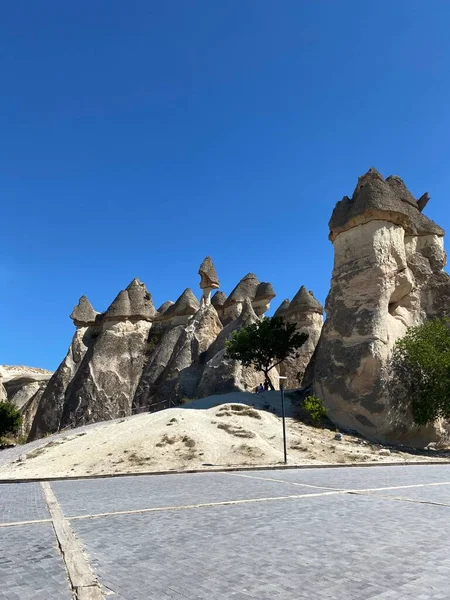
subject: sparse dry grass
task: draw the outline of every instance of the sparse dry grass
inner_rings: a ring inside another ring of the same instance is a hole
[[[242,438],[255,438],[256,434],[250,431],[245,430],[239,426],[234,426],[230,424],[224,423],[220,423],[216,426],[220,429],[224,430],[231,435]]]

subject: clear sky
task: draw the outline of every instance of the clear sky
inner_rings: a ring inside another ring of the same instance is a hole
[[[206,254],[212,256],[226,294],[248,271],[273,284],[277,294],[272,309],[304,284],[323,302],[329,289],[333,255],[327,224],[335,203],[354,189],[358,176],[374,165],[384,176],[399,174],[417,197],[428,190],[432,199],[425,213],[446,229],[450,229],[450,3],[436,0],[170,0],[80,0],[76,2],[16,0],[3,3],[0,19],[0,178],[1,192],[0,283],[0,363],[28,365],[54,369],[64,357],[74,329],[68,316],[82,293],[88,296],[97,310],[103,311],[134,276],[146,282],[157,306],[191,286],[199,295],[197,268]]]

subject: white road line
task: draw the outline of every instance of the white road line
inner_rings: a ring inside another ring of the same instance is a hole
[[[267,497],[246,499],[223,501],[185,505],[145,508],[133,510],[116,511],[86,515],[81,515],[66,517],[69,520],[79,520],[104,517],[109,516],[135,514],[168,511],[177,511],[181,510],[202,508],[220,506],[237,505],[242,504],[291,499],[300,499],[343,494],[347,491],[336,490],[327,492],[307,494],[292,495],[273,497]]]
[[[404,489],[426,487],[450,485],[450,481],[435,482],[420,484],[414,484],[394,486],[387,486],[375,488],[336,488],[303,483],[280,479],[236,473],[225,473],[230,476],[241,477],[283,483],[303,487],[340,491],[344,491],[349,493],[382,491],[387,490]]]
[[[237,473],[227,472],[223,473],[230,476],[247,478],[252,479],[256,479],[275,482],[283,483],[298,486],[317,489],[321,489],[337,491],[344,488],[334,488],[327,486],[323,486],[303,483],[290,481],[281,479],[272,478],[260,476],[256,476]]]
[[[53,519],[38,519],[36,520],[19,521],[15,522],[8,522],[0,523],[0,528],[5,527],[34,524],[39,523],[51,523]]]

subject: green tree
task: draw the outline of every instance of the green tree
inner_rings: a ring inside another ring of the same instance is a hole
[[[441,417],[446,419],[450,419],[450,320],[445,318],[437,319],[429,321],[420,326],[410,328],[404,337],[396,342],[391,363],[390,394],[399,401],[406,399],[410,401],[414,421],[420,425],[424,425]]]
[[[263,373],[271,389],[275,389],[269,377],[270,371],[288,357],[297,357],[299,348],[308,340],[308,334],[296,332],[296,324],[287,323],[280,317],[265,318],[234,332],[226,344],[226,358],[237,360],[247,367],[251,366]]]
[[[0,437],[9,434],[16,434],[22,424],[22,418],[19,411],[13,403],[6,401],[2,401],[4,402],[0,402]]]

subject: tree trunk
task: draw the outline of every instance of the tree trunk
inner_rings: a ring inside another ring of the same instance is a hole
[[[264,372],[265,378],[268,383],[271,390],[274,391],[275,389],[269,375],[269,371],[264,370]]]

